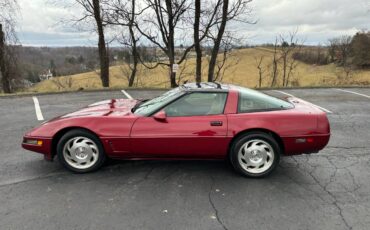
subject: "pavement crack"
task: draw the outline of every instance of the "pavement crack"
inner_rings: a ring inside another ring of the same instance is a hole
[[[307,164],[311,167],[315,169],[311,170],[308,170],[307,172],[318,186],[322,188],[322,190],[326,192],[333,200],[334,201],[330,203],[338,210],[338,214],[343,222],[347,229],[351,230],[353,227],[349,225],[343,214],[343,211],[339,204],[339,202],[336,196],[329,190],[328,189],[328,185],[333,182],[338,170],[338,168],[333,162],[328,159],[329,163],[332,165],[335,170],[333,174],[330,178],[328,183],[324,184],[320,183],[319,179],[313,174],[314,171],[317,166],[314,166],[309,163],[308,158],[307,158],[305,162]],[[300,164],[294,156],[293,159],[298,165]]]
[[[211,205],[215,213],[216,220],[217,220],[220,225],[221,225],[224,230],[228,230],[228,229],[222,221],[219,216],[219,212],[214,203],[212,199],[212,193],[214,186],[215,182],[213,177],[211,177],[212,182],[211,185],[208,195],[209,202]]]
[[[150,171],[149,169],[148,171],[145,175],[143,179],[143,180],[147,180],[153,171],[154,171],[155,167],[153,167],[155,166],[151,167]]]
[[[301,187],[303,189],[316,195],[322,202],[326,202],[324,198],[318,193],[313,190],[309,189],[309,185],[308,187],[304,186],[306,184],[304,184],[299,181],[294,179],[289,173],[283,172],[287,177],[289,179],[294,183]],[[302,199],[304,199],[304,197],[302,196],[299,197]]]
[[[150,167],[150,168],[141,179],[136,181],[135,183],[132,183],[130,184],[136,186],[149,179],[149,177],[152,173],[156,167],[154,166]]]
[[[344,149],[348,150],[353,149],[370,149],[370,147],[364,146],[359,146],[361,147],[357,146],[352,146],[348,147],[342,146],[328,146],[325,148],[332,149],[330,148],[335,149]]]

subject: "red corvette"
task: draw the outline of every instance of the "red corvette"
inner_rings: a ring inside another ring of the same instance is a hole
[[[198,84],[190,83],[169,91],[159,97],[149,100],[116,99],[99,102],[78,111],[55,118],[28,132],[23,139],[23,148],[44,154],[46,160],[52,160],[56,154],[61,163],[67,168],[75,172],[82,173],[93,171],[101,167],[107,157],[121,159],[229,159],[236,170],[246,176],[257,177],[265,176],[273,171],[279,163],[280,155],[292,155],[306,153],[315,153],[327,146],[330,136],[330,127],[326,114],[319,109],[297,98],[278,99],[253,90],[231,85],[223,85],[216,83],[204,83]]]

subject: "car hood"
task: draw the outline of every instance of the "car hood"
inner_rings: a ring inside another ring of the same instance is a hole
[[[40,125],[34,128],[25,134],[26,136],[49,137],[49,138],[53,136],[60,130],[67,127],[84,127],[91,130],[96,130],[95,123],[96,125],[97,118],[102,119],[109,118],[126,118],[126,120],[131,122],[137,118],[137,115],[133,114],[131,110],[138,102],[138,100],[130,99],[112,99],[98,102],[81,109],[52,119],[48,121],[44,122]],[[119,120],[118,124],[124,124],[121,119]],[[117,121],[117,119],[113,119],[111,120]]]
[[[66,114],[62,116],[53,119],[53,120],[66,118],[81,117],[114,116],[128,116],[132,114],[131,110],[138,102],[138,100],[130,99],[113,99],[109,100],[106,100],[94,103],[86,107],[71,113]]]

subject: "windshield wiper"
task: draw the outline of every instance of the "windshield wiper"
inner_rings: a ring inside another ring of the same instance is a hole
[[[139,100],[137,104],[136,102],[136,104],[131,110],[132,113],[134,113],[139,106],[140,108],[140,105],[147,101],[151,100],[149,99],[145,99],[143,100]]]

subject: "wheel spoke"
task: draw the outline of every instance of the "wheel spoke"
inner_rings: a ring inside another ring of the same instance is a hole
[[[254,149],[257,148],[258,148],[258,142],[255,141],[251,143],[253,144],[249,147]]]
[[[266,154],[269,158],[270,161],[273,157],[272,153],[268,151],[266,151]]]

